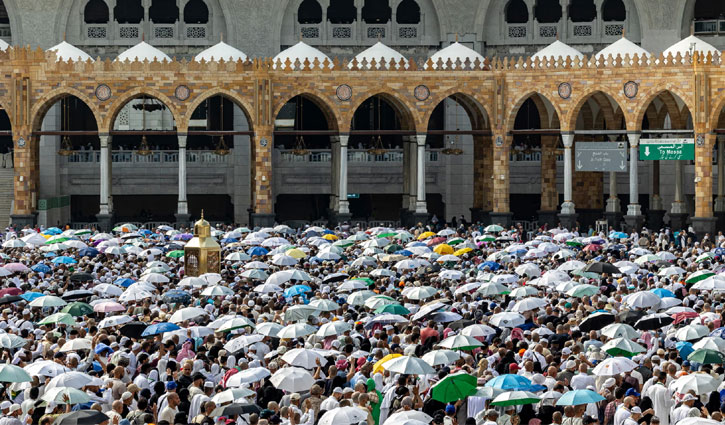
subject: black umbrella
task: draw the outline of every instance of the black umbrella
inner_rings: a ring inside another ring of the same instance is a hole
[[[646,315],[645,311],[639,310],[630,310],[621,313],[618,315],[621,321],[626,324],[633,325],[640,319]]]
[[[636,322],[634,326],[636,329],[643,330],[653,330],[658,329],[671,324],[675,321],[671,316],[664,313],[656,313],[644,317]]]
[[[71,281],[76,282],[85,282],[94,280],[94,278],[90,273],[82,272],[78,272],[71,275]]]
[[[72,290],[74,291],[69,291],[65,293],[61,296],[62,299],[67,300],[81,299],[88,298],[94,295],[95,295],[92,291],[84,290]]]
[[[588,332],[594,330],[599,330],[608,325],[614,323],[615,319],[615,315],[611,313],[605,312],[599,312],[592,314],[579,323],[578,328],[584,332]]]
[[[621,271],[617,267],[610,263],[599,262],[595,262],[587,265],[584,269],[585,272],[590,272],[600,274],[604,273],[613,274],[621,274]]]
[[[450,323],[448,326],[451,330],[458,331],[458,330],[466,327],[476,323],[474,320],[471,320],[461,319]]]
[[[221,416],[228,417],[236,415],[257,413],[258,415],[261,411],[261,408],[255,404],[249,404],[234,403],[218,407],[212,412],[210,416],[216,417]]]
[[[328,275],[323,279],[323,283],[327,283],[338,282],[343,281],[349,278],[349,277],[350,276],[345,273],[333,273]]]
[[[133,322],[129,322],[127,323],[119,329],[119,333],[124,336],[137,339],[141,338],[143,332],[147,326],[144,322],[135,321]]]
[[[23,300],[23,298],[19,296],[15,295],[7,295],[9,296],[0,297],[0,305],[7,304]]]
[[[53,425],[92,425],[99,424],[106,421],[109,421],[109,417],[103,413],[95,410],[81,410],[64,414],[57,417],[53,423]]]

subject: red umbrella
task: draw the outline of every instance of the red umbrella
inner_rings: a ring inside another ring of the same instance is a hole
[[[446,242],[446,238],[444,237],[436,237],[429,240],[426,245],[429,247],[430,247]]]
[[[698,313],[694,312],[679,312],[681,313],[676,313],[671,316],[675,320],[674,324],[677,324],[689,319],[695,318],[699,316]]]
[[[586,251],[590,251],[592,252],[597,251],[601,249],[601,246],[596,244],[589,244],[582,250]]]
[[[23,293],[23,291],[19,288],[14,288],[9,288],[1,289],[0,292],[0,297],[6,296],[9,295],[19,295]]]

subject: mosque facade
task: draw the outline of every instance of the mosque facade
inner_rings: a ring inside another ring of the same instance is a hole
[[[692,225],[699,233],[725,228],[725,180],[721,115],[724,104],[720,32],[725,30],[725,6],[702,0],[439,0],[68,0],[49,8],[46,0],[5,0],[0,10],[0,36],[8,45],[0,55],[0,152],[3,156],[0,187],[12,201],[1,214],[14,223],[108,227],[119,221],[188,223],[203,207],[209,220],[262,226],[273,223],[363,221],[369,224],[408,224],[436,217],[443,222],[453,216],[486,222],[589,226],[599,222],[626,228]],[[623,155],[619,169],[595,170],[580,160],[590,143],[611,143],[613,155]],[[648,158],[641,152],[674,144],[688,152],[683,156]]]

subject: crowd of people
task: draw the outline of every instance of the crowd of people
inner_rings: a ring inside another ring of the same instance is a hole
[[[722,235],[700,239],[685,232],[580,233],[558,227],[526,235],[521,228],[464,224],[459,227],[419,225],[411,229],[337,227],[216,228],[211,231],[222,247],[221,271],[195,277],[184,274],[184,245],[194,235],[166,226],[144,230],[127,223],[105,233],[90,229],[7,229],[0,252],[0,425],[288,424],[293,425],[550,425],[684,425],[723,422],[725,333],[722,321],[725,261]]]

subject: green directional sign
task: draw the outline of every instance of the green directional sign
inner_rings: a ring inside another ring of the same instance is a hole
[[[693,139],[648,139],[646,140],[640,140],[639,151],[640,160],[695,160],[695,145]]]

